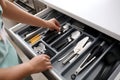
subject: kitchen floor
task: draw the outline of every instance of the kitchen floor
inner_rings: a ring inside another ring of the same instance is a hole
[[[29,60],[20,49],[9,37],[8,35],[8,37],[9,39],[15,48],[18,54],[22,60],[24,62],[30,61]],[[41,73],[36,73],[38,74],[33,74],[31,75],[33,79],[34,80],[49,80]],[[18,23],[11,21],[7,19],[4,19],[4,25],[6,28],[10,28]]]

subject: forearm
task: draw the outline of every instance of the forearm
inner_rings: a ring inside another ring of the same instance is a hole
[[[32,15],[32,14],[29,13],[24,11],[18,7],[16,6],[12,3],[8,1],[5,1],[5,4],[6,5],[2,6],[3,10],[3,16],[16,21],[19,22],[27,24],[36,26],[47,27],[46,21],[42,19]]]
[[[1,68],[0,71],[0,80],[21,80],[25,77],[31,74],[32,73],[32,69],[31,69],[29,64],[25,63],[23,64],[21,64],[13,67],[7,68]]]

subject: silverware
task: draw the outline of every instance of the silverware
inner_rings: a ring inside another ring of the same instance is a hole
[[[65,55],[59,59],[58,60],[59,63],[61,61],[68,56],[70,54],[66,54],[68,55]]]
[[[57,44],[55,47],[56,50],[59,51],[65,47],[72,41],[78,39],[81,33],[79,31],[75,31],[73,32],[72,32],[70,36],[69,36],[65,39],[61,41],[60,40],[60,44]]]
[[[52,35],[48,38],[47,38],[46,42],[49,44],[53,42],[53,41],[59,37],[64,33],[70,28],[70,23],[66,23],[62,28],[61,26],[61,31],[57,32],[53,32],[55,33]]]
[[[66,23],[62,28],[61,26],[61,31],[57,33],[60,34],[66,32],[70,27],[70,23]]]
[[[39,45],[38,46],[33,48],[35,52],[36,53],[40,54],[45,53],[46,49],[45,45],[43,43],[39,43]]]
[[[84,38],[78,42],[76,46],[74,48],[71,55],[66,58],[62,63],[65,64],[71,60],[73,57],[74,59],[74,56],[78,54],[79,51],[83,49],[86,43],[88,42],[89,38],[90,37],[86,37]]]
[[[75,58],[73,58],[68,62],[71,63],[76,59],[84,52],[91,46],[92,42],[90,41],[88,42],[87,42],[85,46],[84,45],[83,49],[80,50],[74,57]]]

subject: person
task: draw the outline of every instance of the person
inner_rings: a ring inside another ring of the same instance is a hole
[[[27,76],[28,76],[34,73],[42,72],[46,70],[51,69],[52,67],[50,60],[50,57],[48,55],[42,54],[37,56],[33,58],[27,62],[19,64],[19,61],[16,51],[11,44],[8,39],[7,40],[4,34],[4,29],[2,25],[3,25],[2,18],[2,16],[16,21],[19,22],[35,26],[37,26],[52,29],[50,30],[55,30],[60,31],[60,26],[59,22],[55,19],[53,18],[49,20],[45,20],[37,17],[31,14],[24,11],[9,1],[7,0],[0,0],[0,80],[22,80]]]

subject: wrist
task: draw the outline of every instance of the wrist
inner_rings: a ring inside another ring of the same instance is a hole
[[[35,22],[37,26],[45,28],[48,28],[48,21],[44,19],[38,18],[38,20],[39,21]]]
[[[48,21],[46,20],[44,20],[45,25],[44,26],[45,28],[49,28],[50,25]]]
[[[32,65],[28,62],[23,64],[26,66],[24,67],[27,73],[30,74],[34,73],[34,71],[33,73],[34,69]]]

